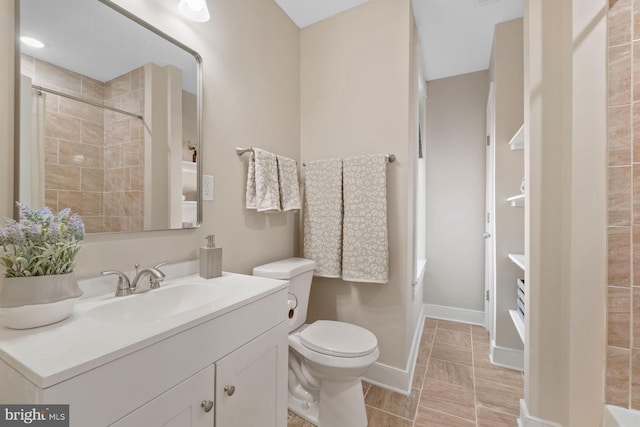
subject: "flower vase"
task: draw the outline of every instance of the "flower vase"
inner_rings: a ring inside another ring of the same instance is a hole
[[[47,325],[61,321],[70,316],[77,301],[82,294],[73,272],[65,274],[57,275],[3,278],[0,282],[0,324],[10,329],[28,329]]]

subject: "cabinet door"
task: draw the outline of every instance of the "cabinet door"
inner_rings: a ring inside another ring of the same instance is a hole
[[[216,382],[216,427],[254,426],[267,427],[282,427],[286,426],[287,390],[287,361],[288,353],[287,326],[286,322],[272,329],[216,362],[217,377]]]
[[[215,366],[211,365],[180,383],[113,424],[116,427],[195,427],[214,427],[214,411],[212,406],[208,413],[202,406],[202,402],[213,402],[214,396]]]

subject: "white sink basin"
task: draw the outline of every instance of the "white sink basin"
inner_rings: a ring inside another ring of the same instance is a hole
[[[95,319],[112,322],[116,321],[123,322],[152,322],[164,318],[183,313],[209,304],[224,297],[228,291],[224,287],[210,283],[208,284],[177,284],[159,288],[148,292],[124,297],[114,297],[104,304],[98,306],[87,311],[87,315]]]

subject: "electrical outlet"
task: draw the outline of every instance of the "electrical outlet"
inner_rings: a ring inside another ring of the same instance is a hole
[[[203,193],[202,191],[203,196],[203,200],[209,201],[213,201],[214,199],[214,177],[210,175],[203,175]]]

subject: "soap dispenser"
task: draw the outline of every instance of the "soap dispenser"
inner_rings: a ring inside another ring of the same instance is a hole
[[[208,246],[200,248],[200,264],[199,273],[202,278],[209,279],[222,276],[222,248],[218,247],[215,247],[215,235],[206,235],[207,245]]]

